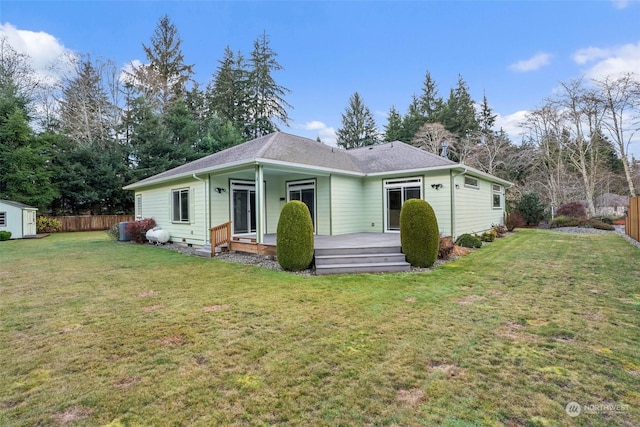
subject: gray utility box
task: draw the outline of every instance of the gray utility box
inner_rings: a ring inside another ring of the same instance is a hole
[[[119,225],[119,241],[129,241],[131,240],[131,236],[126,232],[126,227],[127,229],[128,222],[120,222]]]

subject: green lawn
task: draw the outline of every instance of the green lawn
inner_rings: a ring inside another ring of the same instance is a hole
[[[640,251],[617,235],[572,235],[551,231],[525,230],[495,242],[467,256],[426,273],[308,277],[192,257],[151,247],[109,242],[104,233],[59,234],[40,240],[0,242],[0,426],[63,425],[94,426],[163,425],[377,425],[636,426],[640,424]],[[564,410],[571,400],[582,404],[582,414],[572,418]]]

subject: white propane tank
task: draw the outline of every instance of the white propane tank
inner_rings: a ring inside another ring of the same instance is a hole
[[[168,242],[170,238],[170,235],[168,231],[155,227],[147,231],[146,236],[147,240],[152,243],[159,243],[163,244]]]

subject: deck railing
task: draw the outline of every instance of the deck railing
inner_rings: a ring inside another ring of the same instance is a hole
[[[210,236],[212,256],[215,256],[215,248],[220,246],[226,243],[228,245],[231,241],[231,222],[227,222],[211,228],[210,232]]]

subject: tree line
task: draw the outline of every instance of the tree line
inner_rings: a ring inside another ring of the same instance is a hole
[[[122,190],[122,186],[277,130],[278,124],[288,126],[290,105],[285,100],[290,91],[277,83],[273,75],[283,69],[266,33],[258,35],[248,56],[227,46],[210,81],[203,85],[194,80],[194,66],[184,59],[179,32],[168,16],[162,16],[147,44],[141,44],[146,58],[145,64],[133,64],[123,72],[113,61],[81,56],[70,58],[73,66],[55,86],[40,79],[29,66],[29,58],[16,52],[5,39],[0,39],[0,198],[16,200],[56,214],[105,213],[132,212],[133,195]],[[496,117],[485,94],[479,103],[471,97],[468,85],[461,75],[446,98],[441,96],[437,84],[427,70],[420,92],[411,97],[404,113],[392,106],[381,131],[358,91],[351,96],[342,116],[342,125],[337,131],[337,144],[346,149],[389,141],[402,141],[438,155],[446,141],[449,158],[516,183],[508,196],[513,200],[527,193],[537,193],[546,204],[558,206],[573,200],[586,200],[590,214],[594,211],[594,197],[606,192],[634,195],[640,179],[637,162],[628,150],[640,121],[640,80],[633,74],[599,80],[581,79],[564,83],[556,95],[528,113],[523,124],[526,131],[521,141],[512,141],[503,129],[496,129]]]
[[[384,131],[380,132],[373,116],[357,91],[352,95],[342,117],[342,126],[337,132],[338,145],[345,148],[354,148],[389,141],[402,141],[438,155],[442,153],[442,143],[446,142],[449,158],[510,181],[516,184],[508,196],[512,202],[524,194],[535,193],[549,207],[558,207],[570,201],[584,201],[590,216],[595,214],[595,197],[605,193],[613,193],[635,196],[640,180],[640,164],[628,150],[640,126],[640,76],[629,73],[620,76],[589,80],[583,78],[561,83],[556,95],[543,101],[542,105],[528,112],[522,125],[525,130],[519,143],[514,143],[503,129],[495,129],[497,115],[491,110],[486,95],[479,104],[471,98],[467,82],[459,75],[456,87],[450,89],[447,99],[439,97],[437,84],[427,70],[420,94],[413,96],[403,116],[394,106],[390,109]]]
[[[185,60],[178,31],[167,15],[159,19],[149,44],[142,44],[147,63],[134,65],[122,72],[113,61],[92,58],[87,55],[69,58],[73,69],[65,74],[59,83],[51,85],[39,78],[29,66],[29,58],[19,53],[4,39],[0,39],[0,198],[19,201],[56,214],[109,213],[132,212],[133,196],[121,188],[125,185],[243,142],[278,130],[278,124],[288,125],[290,105],[285,100],[288,90],[275,81],[273,74],[282,69],[266,32],[256,37],[249,57],[227,47],[212,78],[204,88],[194,80],[193,65]]]

